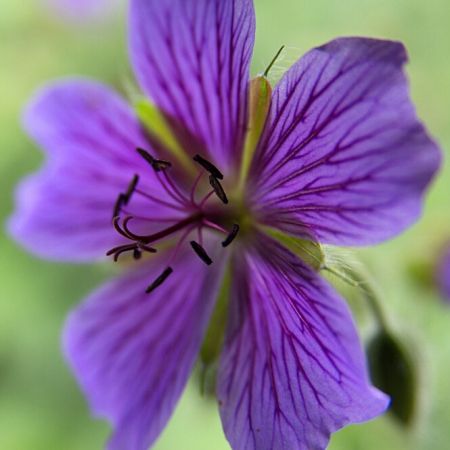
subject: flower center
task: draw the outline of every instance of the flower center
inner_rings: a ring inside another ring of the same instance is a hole
[[[171,221],[169,226],[149,234],[141,234],[132,230],[131,223],[136,217],[125,209],[134,195],[139,195],[154,202],[158,200],[161,204],[168,203],[163,199],[158,199],[138,187],[139,181],[139,175],[134,176],[125,192],[119,194],[113,209],[113,225],[116,231],[130,242],[110,249],[106,254],[117,261],[120,255],[127,252],[131,252],[135,260],[141,259],[143,253],[157,253],[154,245],[169,237],[180,234],[169,259],[167,266],[158,278],[148,286],[146,292],[151,292],[163,283],[173,271],[171,263],[176,257],[181,247],[191,233],[197,230],[198,238],[190,241],[191,248],[204,263],[209,265],[213,262],[203,245],[203,229],[214,230],[224,235],[222,247],[228,247],[238,235],[240,228],[239,224],[235,220],[238,215],[232,207],[228,206],[229,201],[221,182],[224,177],[220,170],[209,161],[199,155],[194,156],[193,160],[198,164],[201,170],[195,180],[188,195],[179,188],[169,174],[172,164],[168,161],[156,159],[150,153],[143,149],[137,147],[137,152],[150,166],[155,173],[158,181],[170,200],[177,204],[177,209],[185,212],[183,219]],[[196,192],[204,176],[208,175],[210,189],[200,200],[196,200]]]

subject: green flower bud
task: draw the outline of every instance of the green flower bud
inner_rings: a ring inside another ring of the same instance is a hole
[[[399,421],[402,425],[407,426],[411,425],[415,415],[418,393],[418,387],[416,370],[412,358],[399,340],[387,332],[382,330],[370,341],[367,350],[370,373],[374,385],[391,397],[391,402],[389,410],[393,417]]]

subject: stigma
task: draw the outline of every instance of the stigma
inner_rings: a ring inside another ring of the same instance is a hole
[[[158,252],[157,246],[164,241],[175,239],[168,256],[167,264],[162,272],[146,289],[146,293],[151,293],[164,282],[173,273],[172,264],[180,250],[185,244],[189,236],[193,233],[197,233],[196,239],[189,239],[190,248],[205,265],[211,265],[213,261],[203,243],[203,230],[208,229],[223,235],[222,248],[228,247],[235,239],[239,230],[239,225],[233,221],[231,209],[227,209],[229,199],[220,180],[224,180],[224,175],[214,164],[198,154],[192,158],[200,168],[189,193],[180,188],[173,176],[172,165],[169,161],[158,159],[142,148],[136,148],[137,153],[146,161],[168,198],[177,203],[178,209],[185,212],[185,216],[177,220],[173,220],[170,225],[155,232],[144,234],[133,230],[133,221],[137,217],[127,210],[134,195],[154,200],[154,193],[146,191],[140,188],[139,184],[142,174],[135,174],[130,181],[125,191],[119,193],[113,206],[112,217],[112,223],[116,232],[129,242],[110,249],[105,255],[113,257],[113,261],[118,261],[120,256],[125,253],[131,254],[133,259],[140,260],[144,254],[153,254]],[[204,177],[207,178],[209,190],[197,201],[197,191]],[[218,207],[217,200],[212,204],[215,198],[221,202]],[[154,222],[151,218],[147,218],[149,223]],[[161,198],[161,203],[165,203],[165,198]]]

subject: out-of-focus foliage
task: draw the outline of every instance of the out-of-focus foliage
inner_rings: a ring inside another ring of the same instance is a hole
[[[2,232],[0,244],[0,448],[11,450],[81,450],[101,448],[108,431],[107,426],[90,418],[86,404],[64,362],[60,351],[59,336],[65,315],[72,306],[108,275],[109,268],[102,266],[83,267],[39,261],[21,249]],[[450,385],[448,381],[450,346],[450,309],[440,302],[437,293],[414,279],[411,266],[423,259],[432,260],[440,245],[450,234],[450,166],[446,165],[428,197],[423,221],[397,239],[373,249],[356,252],[368,265],[382,293],[385,309],[396,332],[405,336],[416,351],[422,384],[419,394],[419,415],[417,425],[407,433],[386,416],[364,425],[350,427],[334,435],[330,448],[334,450],[418,450],[447,448],[450,441]],[[270,74],[274,79],[307,49],[340,35],[363,35],[403,40],[412,59],[407,69],[419,114],[445,149],[450,147],[450,27],[450,11],[447,0],[317,0],[313,2],[294,0],[256,0],[258,30],[253,73],[262,72],[282,44],[288,47]],[[3,223],[11,211],[13,187],[21,177],[38,167],[42,160],[41,155],[20,129],[19,119],[21,108],[36,87],[49,80],[71,74],[94,76],[123,90],[130,73],[126,57],[125,16],[94,23],[68,26],[47,16],[37,0],[12,1],[3,0],[0,18],[0,128],[0,216]],[[214,403],[198,396],[198,385],[191,383],[173,419],[156,446],[160,450],[194,450],[227,449]]]

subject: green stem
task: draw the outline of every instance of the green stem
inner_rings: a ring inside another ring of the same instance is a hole
[[[326,264],[323,269],[333,274],[348,284],[359,289],[365,298],[378,325],[381,330],[387,333],[389,329],[385,315],[382,308],[381,303],[376,293],[376,289],[366,276],[363,276],[355,267],[345,268],[345,273],[328,266]]]

